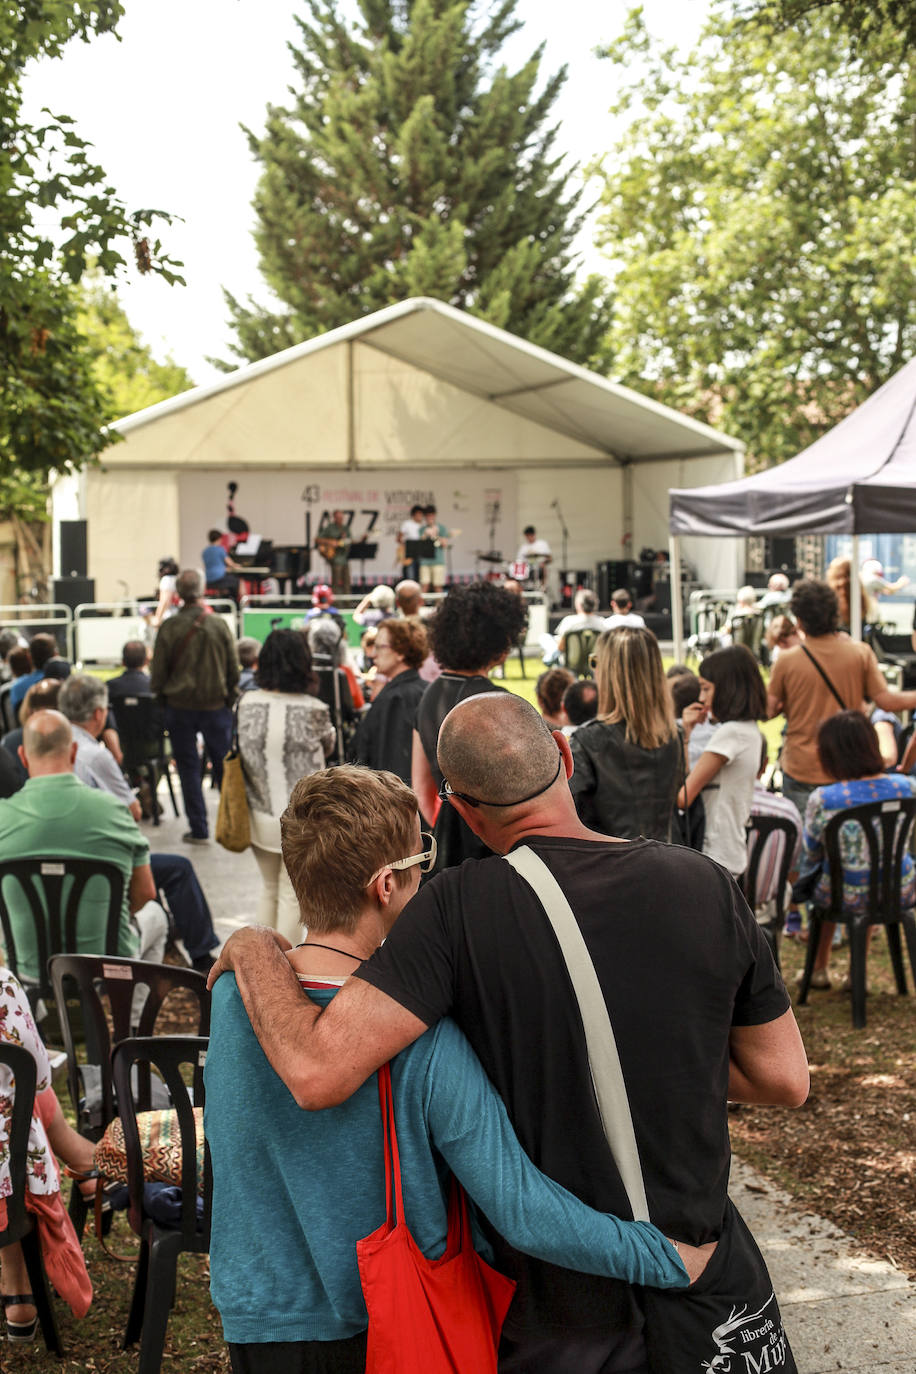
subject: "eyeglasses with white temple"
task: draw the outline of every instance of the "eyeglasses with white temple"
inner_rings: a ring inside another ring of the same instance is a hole
[[[419,853],[387,863],[377,870],[365,886],[370,886],[386,868],[403,871],[418,865],[423,873],[429,872],[435,865],[437,854],[437,843],[434,835],[429,832],[421,832],[421,840],[424,844],[424,849]]]

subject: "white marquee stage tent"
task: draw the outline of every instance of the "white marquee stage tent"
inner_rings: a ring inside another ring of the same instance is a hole
[[[119,421],[113,427],[123,439],[105,451],[102,468],[59,479],[53,490],[54,520],[87,519],[90,569],[99,602],[147,594],[155,587],[157,561],[167,554],[196,567],[210,526],[225,526],[228,482],[239,483],[234,505],[253,531],[277,544],[300,545],[314,535],[324,512],[338,506],[352,513],[352,531],[379,544],[377,558],[366,566],[367,576],[393,573],[395,533],[412,502],[434,500],[442,522],[460,531],[451,555],[454,574],[474,573],[476,552],[494,547],[511,561],[529,521],[550,543],[559,567],[562,547],[560,513],[569,529],[567,567],[593,570],[598,560],[636,556],[642,546],[668,547],[668,490],[730,481],[742,473],[741,443],[443,303],[419,297],[390,307]],[[741,551],[733,541],[686,540],[683,552],[711,585],[735,585]]]

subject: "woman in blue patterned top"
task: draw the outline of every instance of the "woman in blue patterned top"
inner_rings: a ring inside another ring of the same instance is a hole
[[[814,905],[828,908],[830,901],[830,877],[822,840],[827,824],[838,812],[871,802],[916,796],[916,779],[896,773],[886,774],[875,728],[861,712],[847,709],[822,722],[816,740],[823,769],[838,781],[814,789],[806,807],[801,874],[810,873],[824,863],[813,897]],[[840,828],[840,851],[843,863],[843,910],[851,913],[865,910],[869,885],[869,853],[866,838],[860,824],[851,823]],[[813,988],[831,987],[828,964],[835,923],[824,922],[811,981]],[[911,854],[907,850],[902,863],[901,909],[916,906],[916,878]],[[847,990],[851,984],[847,973],[843,986]]]

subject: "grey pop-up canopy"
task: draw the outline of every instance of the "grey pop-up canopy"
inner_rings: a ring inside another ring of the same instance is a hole
[[[916,365],[914,358],[845,419],[790,461],[747,478],[704,488],[670,490],[670,529],[672,537],[672,564],[679,563],[678,536],[684,534],[717,536],[841,534],[853,535],[852,579],[855,585],[858,574],[857,535],[869,533],[912,533],[916,526]],[[851,594],[852,615],[858,620],[859,598],[854,584]],[[679,642],[681,627],[675,617],[675,642]]]
[[[710,536],[765,535],[912,533],[916,525],[916,365],[914,358],[853,412],[792,460],[753,476],[710,487],[670,490],[670,533]]]

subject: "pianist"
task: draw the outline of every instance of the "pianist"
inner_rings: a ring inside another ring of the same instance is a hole
[[[208,543],[201,555],[205,572],[207,593],[214,593],[237,600],[240,580],[236,574],[244,570],[229,555],[222,542],[223,534],[219,529],[211,529],[208,533]]]

